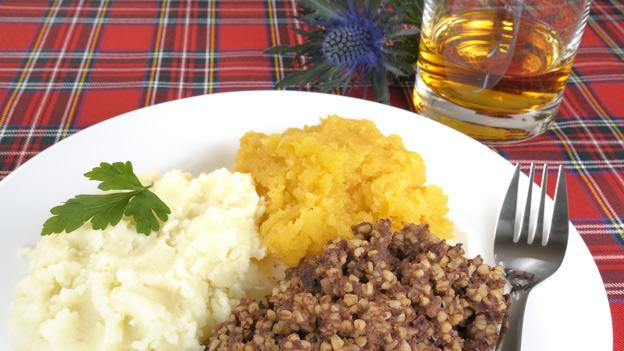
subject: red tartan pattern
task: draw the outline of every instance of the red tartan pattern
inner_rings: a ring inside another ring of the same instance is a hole
[[[39,152],[62,139],[99,121],[148,105],[195,95],[236,90],[272,89],[276,81],[295,69],[291,60],[263,54],[263,50],[274,45],[297,43],[302,39],[289,30],[299,24],[290,18],[296,11],[294,0],[230,0],[226,1],[194,0],[54,0],[0,1],[0,85],[0,179]],[[591,17],[581,44],[556,124],[550,131],[528,142],[492,148],[512,162],[519,162],[525,172],[530,162],[564,165],[569,175],[571,218],[588,246],[600,270],[611,306],[614,332],[614,350],[624,350],[624,104],[622,100],[624,85],[624,4],[617,0],[596,0],[592,7]],[[396,106],[412,109],[410,86],[392,86],[391,102]]]

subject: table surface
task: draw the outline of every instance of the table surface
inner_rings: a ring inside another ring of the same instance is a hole
[[[275,45],[299,43],[301,39],[290,30],[298,24],[290,17],[296,12],[295,1],[197,0],[66,0],[42,1],[0,1],[0,117],[0,179],[44,149],[64,138],[93,124],[131,110],[166,101],[197,95],[238,90],[273,89],[275,82],[293,70],[293,60],[263,54],[264,49]],[[601,273],[610,303],[614,330],[614,350],[624,350],[624,102],[624,4],[617,0],[596,0],[575,63],[556,122],[549,132],[530,141],[493,149],[511,161],[520,163],[525,172],[531,162],[564,166],[568,174],[571,219],[587,244]],[[395,85],[391,89],[393,105],[412,110],[411,86]]]

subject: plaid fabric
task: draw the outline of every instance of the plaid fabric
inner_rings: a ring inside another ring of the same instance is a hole
[[[292,61],[263,54],[263,49],[279,44],[292,44],[302,39],[289,30],[299,25],[289,17],[296,12],[295,1],[199,0],[49,0],[0,0],[0,120],[0,179],[45,148],[72,134],[97,122],[131,110],[161,102],[200,94],[247,89],[271,89],[276,81],[292,70]],[[528,142],[494,149],[512,162],[519,162],[525,170],[530,162],[563,164],[569,175],[572,220],[590,249],[602,275],[612,310],[616,350],[624,350],[624,107],[621,101],[624,88],[624,5],[617,0],[596,0],[576,61],[557,122],[552,130]],[[410,87],[392,87],[392,102],[397,106],[412,109]]]

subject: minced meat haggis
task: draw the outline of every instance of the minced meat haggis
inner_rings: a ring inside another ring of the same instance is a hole
[[[305,258],[298,266],[287,271],[286,276],[263,302],[243,300],[228,319],[217,328],[207,344],[207,350],[412,350],[416,351],[493,350],[508,310],[510,296],[503,294],[504,276],[501,266],[490,267],[479,257],[467,260],[461,245],[451,246],[433,236],[424,225],[406,224],[400,232],[392,233],[390,221],[382,221],[377,224],[363,223],[352,228],[356,238],[349,240],[336,240],[329,242],[322,255]]]

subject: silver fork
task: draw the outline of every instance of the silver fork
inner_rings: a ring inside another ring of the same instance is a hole
[[[527,299],[532,288],[550,276],[559,268],[566,252],[568,237],[568,205],[565,175],[561,166],[558,171],[551,225],[547,235],[544,226],[544,213],[546,190],[546,183],[548,168],[544,165],[537,217],[532,231],[530,232],[532,192],[535,166],[531,164],[529,179],[529,188],[518,235],[515,228],[519,187],[519,164],[516,168],[502,205],[496,229],[494,247],[495,263],[502,264],[508,281],[511,285],[511,305],[508,318],[508,329],[503,331],[497,347],[497,351],[521,351],[523,319]]]

